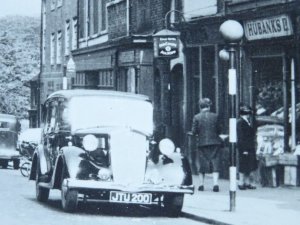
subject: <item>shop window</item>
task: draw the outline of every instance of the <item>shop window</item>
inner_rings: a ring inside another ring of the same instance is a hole
[[[56,58],[56,62],[57,64],[61,64],[62,62],[62,33],[63,32],[59,31],[57,33],[57,47]]]
[[[256,113],[259,115],[271,115],[283,106],[283,91],[282,64],[282,60],[280,56],[271,58],[257,59],[253,59],[254,80],[256,88],[256,96],[254,96],[256,108]]]
[[[82,72],[76,73],[76,75],[73,86],[76,88],[76,87],[80,88],[91,89],[98,89],[99,77],[98,72],[96,71],[84,71],[86,72]]]
[[[114,87],[113,72],[109,70],[103,70],[105,71],[100,71],[99,74],[99,85],[97,85],[101,88],[112,88]]]
[[[74,85],[77,86],[84,86],[85,84],[85,73],[81,72],[82,73],[76,73],[76,76],[74,81]]]

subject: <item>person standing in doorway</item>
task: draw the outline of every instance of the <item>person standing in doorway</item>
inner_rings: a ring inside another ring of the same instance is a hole
[[[240,111],[240,117],[237,122],[237,145],[239,156],[239,183],[238,187],[240,190],[253,189],[257,188],[251,184],[251,173],[257,169],[257,165],[255,145],[255,129],[251,126],[250,119],[250,115],[252,114],[252,110],[250,106],[245,105],[241,104]]]
[[[220,130],[220,125],[217,114],[210,111],[211,103],[210,99],[204,98],[199,100],[200,113],[196,114],[193,119],[192,130],[193,135],[198,135],[197,145],[198,149],[196,153],[196,160],[197,168],[199,172],[200,182],[199,191],[204,191],[204,179],[206,173],[213,173],[213,192],[219,192],[219,187],[218,183],[220,166],[221,158],[221,152],[220,147],[222,143],[220,136],[219,138]]]

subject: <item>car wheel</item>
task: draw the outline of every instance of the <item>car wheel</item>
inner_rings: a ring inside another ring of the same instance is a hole
[[[14,159],[13,162],[13,168],[16,170],[20,168],[20,159]]]
[[[39,165],[37,165],[36,178],[36,199],[40,202],[46,202],[48,200],[49,196],[49,194],[50,190],[47,188],[39,186],[40,178],[40,174]]]
[[[2,168],[6,169],[8,166],[8,160],[1,160],[1,164]]]
[[[183,202],[184,196],[183,194],[166,194],[164,197],[163,201],[165,212],[166,212],[168,216],[174,217],[178,217],[180,214],[183,206]]]
[[[63,181],[62,183],[61,192],[61,196],[62,206],[63,210],[67,212],[72,212],[76,211],[78,204],[78,191],[76,190],[70,190],[65,186],[63,185]]]

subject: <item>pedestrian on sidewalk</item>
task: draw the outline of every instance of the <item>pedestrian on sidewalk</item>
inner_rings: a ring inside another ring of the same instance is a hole
[[[241,103],[240,112],[240,117],[237,122],[237,145],[239,157],[238,156],[239,162],[239,183],[238,187],[240,190],[253,189],[257,188],[251,184],[251,173],[257,169],[257,163],[255,145],[255,130],[250,122],[250,117],[252,113],[252,107],[242,104]]]
[[[218,183],[220,166],[221,156],[221,149],[220,147],[222,143],[220,136],[219,138],[220,130],[220,124],[218,120],[218,115],[210,111],[210,108],[212,104],[211,100],[208,98],[202,98],[199,102],[200,113],[196,114],[193,119],[192,130],[193,135],[197,135],[197,145],[198,149],[196,152],[196,161],[197,169],[199,173],[200,182],[199,191],[204,191],[204,179],[206,173],[213,173],[213,192],[219,192],[219,187]]]

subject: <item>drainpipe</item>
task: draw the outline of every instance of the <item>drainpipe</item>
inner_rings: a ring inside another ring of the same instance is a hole
[[[287,84],[287,63],[286,54],[284,54],[283,57],[283,95],[283,100],[284,118],[284,152],[288,152],[289,150],[289,141],[288,130],[289,120],[288,116],[289,112],[288,108],[288,104],[287,99],[288,101]]]
[[[42,0],[41,3],[41,19],[40,36],[40,71],[38,75],[37,84],[37,127],[40,127],[41,119],[41,89],[41,75],[43,68],[43,50],[44,52],[43,45],[43,37],[44,39],[43,31],[44,27],[43,26],[44,21],[43,14],[44,10],[43,9],[44,4],[44,0]]]
[[[126,0],[126,16],[127,14],[126,19],[126,24],[127,36],[131,35],[130,34],[130,23],[129,25],[130,21],[130,13],[129,15],[130,11],[130,4],[129,0]]]
[[[295,65],[294,58],[292,58],[291,61],[291,142],[291,148],[293,151],[296,147],[296,97],[295,80]]]

